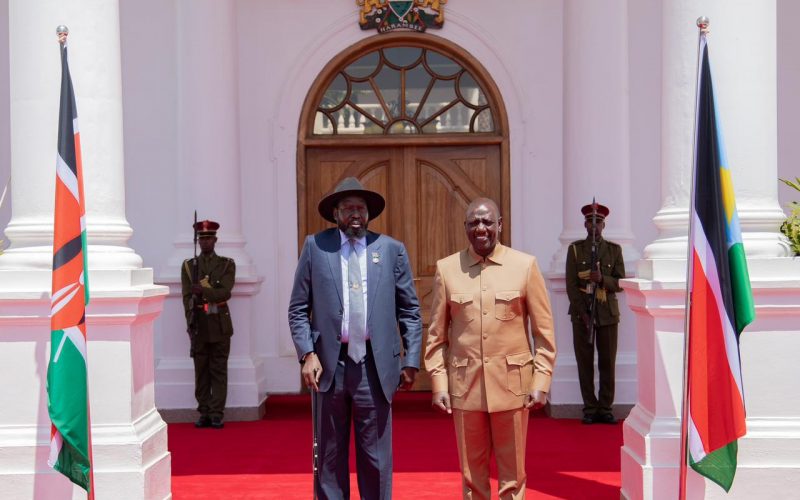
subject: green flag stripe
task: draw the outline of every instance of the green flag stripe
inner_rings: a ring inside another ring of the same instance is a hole
[[[729,262],[736,324],[737,333],[741,333],[745,327],[755,319],[755,310],[754,303],[747,266],[744,248],[742,243],[736,243],[728,249]]]
[[[88,461],[84,456],[73,447],[64,442],[60,452],[56,463],[53,467],[55,470],[63,474],[72,482],[88,491],[90,486],[89,483],[89,477],[90,469]]]
[[[86,386],[87,382],[86,364],[82,354],[70,340],[65,341],[56,361],[56,346],[60,345],[65,334],[63,330],[51,331],[51,354],[47,375],[48,409],[51,421],[62,437],[63,445],[54,468],[68,476],[71,481],[88,489],[90,464],[89,457],[88,422]]]
[[[737,441],[732,441],[731,443],[708,454],[700,462],[694,462],[689,456],[690,465],[694,470],[718,484],[727,492],[731,489],[737,466],[737,457],[738,445]]]

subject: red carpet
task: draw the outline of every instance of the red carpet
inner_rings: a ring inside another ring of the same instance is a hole
[[[228,422],[223,430],[195,429],[192,424],[171,424],[168,428],[170,450],[172,454],[172,491],[175,499],[312,499],[310,399],[306,396],[271,396],[267,402],[265,419],[255,422]],[[528,499],[618,499],[620,486],[620,447],[622,443],[622,425],[599,425],[585,426],[577,420],[553,419],[535,414],[529,425],[526,467],[528,471],[527,495]],[[401,393],[394,403],[394,500],[460,499],[460,478],[452,420],[431,410],[429,393]],[[357,498],[355,474],[351,473],[352,497]],[[351,471],[355,471],[353,454],[351,450]],[[493,481],[493,493],[498,486]]]

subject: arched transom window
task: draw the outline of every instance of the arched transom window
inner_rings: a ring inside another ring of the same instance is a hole
[[[380,48],[367,53],[338,71],[317,104],[313,129],[314,135],[381,135],[404,134],[480,133],[495,133],[495,122],[486,93],[471,72],[458,62],[431,48],[405,46]]]

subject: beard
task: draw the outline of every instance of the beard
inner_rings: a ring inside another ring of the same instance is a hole
[[[367,224],[362,222],[360,226],[356,227],[352,227],[347,223],[339,223],[338,228],[350,239],[359,239],[365,236],[367,231]]]

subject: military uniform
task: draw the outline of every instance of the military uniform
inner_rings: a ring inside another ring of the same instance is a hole
[[[573,330],[573,342],[583,403],[584,422],[601,421],[598,417],[608,416],[606,422],[613,422],[611,415],[615,386],[615,363],[617,346],[619,311],[616,292],[622,291],[617,282],[625,276],[622,248],[617,244],[598,237],[596,244],[602,279],[602,283],[597,284],[594,319],[595,329],[595,344],[598,352],[599,392],[595,397],[594,382],[594,346],[584,320],[584,315],[588,314],[592,300],[590,274],[592,239],[574,241],[568,248],[566,267],[566,288],[570,303],[569,309]]]
[[[230,339],[233,334],[233,327],[228,304],[235,281],[235,263],[232,259],[212,253],[197,257],[199,283],[202,287],[202,299],[196,300],[192,293],[192,271],[195,258],[185,260],[182,266],[181,275],[183,302],[188,326],[196,320],[196,334],[191,334],[191,355],[194,361],[195,373],[195,394],[198,404],[198,410],[203,418],[221,422],[223,416],[227,392],[227,363],[230,350]]]

